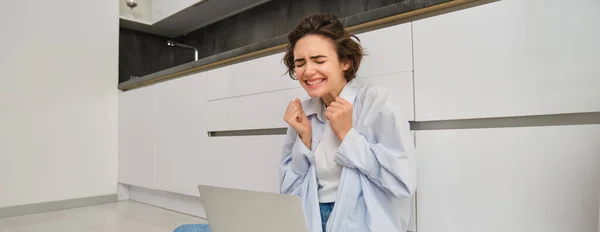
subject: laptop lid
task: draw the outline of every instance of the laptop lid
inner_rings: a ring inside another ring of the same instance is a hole
[[[199,191],[210,227],[212,232],[307,232],[306,221],[303,214],[301,201],[297,196],[246,190],[219,187],[203,185],[198,186]]]

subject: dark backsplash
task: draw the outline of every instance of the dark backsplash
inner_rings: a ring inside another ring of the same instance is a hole
[[[126,81],[135,76],[139,77],[178,65],[194,61],[194,53],[192,50],[176,47],[167,46],[168,38],[146,33],[123,28],[120,28],[119,39],[119,83]]]
[[[196,47],[199,51],[199,59],[210,56],[286,34],[294,27],[301,18],[314,13],[329,13],[334,14],[340,19],[388,6],[395,5],[408,12],[414,10],[450,1],[451,0],[274,0],[253,8],[173,39],[173,40]],[[186,49],[170,47],[166,45],[168,38],[122,28],[120,32],[119,61],[119,83],[129,80],[131,76],[142,76],[182,64],[193,61],[194,57],[193,51]],[[353,24],[342,19],[343,24]]]

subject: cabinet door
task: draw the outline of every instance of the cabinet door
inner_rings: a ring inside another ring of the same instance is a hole
[[[357,34],[361,44],[366,54],[360,66],[357,76],[362,77],[370,77],[390,74],[404,72],[413,70],[412,49],[412,35],[410,23],[404,23]]]
[[[288,127],[283,118],[286,108],[290,101],[296,98],[303,100],[308,99],[308,96],[302,87],[298,88],[250,95],[210,101],[207,102],[207,131],[214,131],[239,130],[273,128]]]
[[[579,126],[560,126],[481,129],[417,131],[417,149],[419,153],[417,227],[419,232],[477,232],[481,231],[496,232],[512,231],[517,232],[541,231],[548,232],[579,231],[596,231],[598,224],[598,206],[600,187],[600,145],[597,138],[600,134],[600,125],[583,125]]]
[[[252,59],[207,71],[205,74],[207,81],[207,100],[213,100],[237,97],[242,96],[283,90],[287,89],[300,87],[298,81],[290,79],[286,73],[286,69],[282,61],[284,53],[278,53]]]
[[[389,100],[402,111],[403,120],[414,121],[414,110],[413,77],[413,73],[409,71],[410,72],[404,72],[372,77],[361,77],[356,79],[357,82],[361,84],[366,84],[386,88],[389,95]]]
[[[154,86],[149,86],[143,88],[122,92],[119,98],[119,182],[121,183],[148,188],[154,188],[154,111]]]
[[[210,165],[207,167],[208,177],[207,184],[225,187],[267,192],[279,193],[279,169],[282,155],[281,153],[285,136],[283,135],[264,135],[260,136],[243,136],[221,137],[210,137],[208,140],[209,161]]]
[[[156,188],[161,190],[190,195],[198,195],[197,185],[202,183],[205,178],[205,142],[207,135],[205,128],[205,80],[201,73],[157,84],[156,89],[156,119],[155,123],[156,135]]]
[[[571,113],[600,111],[600,42],[600,3],[595,0],[584,0],[571,3],[560,0],[504,0],[413,22],[414,48],[416,116],[417,121],[551,114]]]

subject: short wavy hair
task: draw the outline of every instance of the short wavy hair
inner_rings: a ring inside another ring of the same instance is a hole
[[[287,69],[286,72],[292,79],[296,80],[294,68],[295,68],[294,57],[294,49],[298,40],[308,35],[318,35],[323,36],[332,40],[338,55],[338,59],[341,61],[351,61],[351,66],[344,74],[347,81],[350,81],[355,78],[361,63],[364,52],[362,46],[359,44],[360,40],[355,36],[348,33],[341,22],[337,18],[335,15],[318,13],[308,16],[299,21],[297,25],[288,35],[288,46],[283,61]],[[357,41],[353,40],[354,37]]]

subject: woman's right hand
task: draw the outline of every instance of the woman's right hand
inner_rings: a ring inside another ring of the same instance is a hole
[[[299,135],[305,145],[310,149],[311,135],[311,128],[310,123],[308,119],[303,110],[301,102],[297,97],[294,101],[290,101],[285,112],[284,118],[285,122],[291,126]]]

